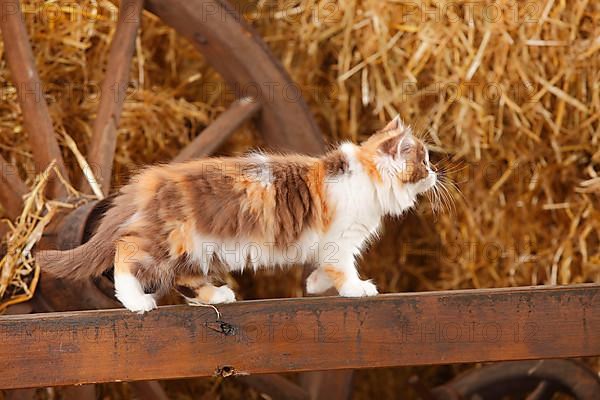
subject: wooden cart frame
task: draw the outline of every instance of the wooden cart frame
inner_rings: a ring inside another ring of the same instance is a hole
[[[600,285],[590,284],[559,287],[537,287],[384,295],[360,300],[329,297],[239,302],[218,307],[223,317],[217,321],[213,310],[183,306],[164,307],[142,316],[121,309],[111,295],[111,283],[106,279],[74,285],[44,276],[32,304],[33,311],[45,313],[0,316],[0,358],[3,366],[0,389],[12,389],[122,381],[143,381],[133,385],[145,399],[163,399],[167,397],[154,379],[236,375],[275,398],[326,398],[330,400],[348,397],[351,369],[396,366],[600,356]],[[279,91],[264,92],[274,83],[293,84],[252,28],[223,0],[121,0],[117,28],[110,51],[103,93],[114,87],[125,89],[141,12],[144,7],[193,43],[230,85],[255,84],[259,90],[257,98],[240,98],[174,159],[178,161],[209,155],[246,120],[253,119],[268,143],[275,148],[317,154],[325,149],[320,133],[303,100],[287,101]],[[41,172],[53,161],[63,176],[68,177],[43,95],[29,96],[27,90],[42,90],[17,0],[0,0],[0,21],[8,64],[17,90],[37,169]],[[117,132],[124,96],[101,96],[88,157],[104,193],[108,193]],[[82,244],[99,214],[102,204],[90,203],[65,216],[45,238],[46,244],[65,249]],[[16,174],[0,175],[0,201],[10,218],[18,217],[27,187]],[[590,399],[599,394],[593,379],[582,373],[572,386],[586,389]],[[330,370],[304,375],[300,386],[276,375],[252,375]],[[79,399],[94,398],[93,385],[70,389],[69,396]],[[65,195],[63,188],[55,184],[49,188],[55,199]],[[13,398],[31,398],[32,392],[13,392]],[[0,157],[2,172],[13,168]],[[434,393],[421,391],[424,397],[437,398]]]

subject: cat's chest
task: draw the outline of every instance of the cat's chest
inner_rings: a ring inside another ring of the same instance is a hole
[[[346,240],[361,242],[374,235],[379,229],[381,222],[381,218],[377,215],[366,213],[354,213],[349,215],[338,216],[339,220],[335,223],[333,235]]]

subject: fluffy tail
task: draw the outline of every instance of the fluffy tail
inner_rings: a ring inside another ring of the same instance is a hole
[[[78,280],[99,276],[112,265],[116,251],[115,242],[120,236],[121,226],[135,213],[130,201],[128,205],[122,195],[114,199],[114,204],[105,214],[97,230],[88,242],[76,248],[62,251],[58,250],[49,250],[37,252],[35,256],[43,271],[57,277]]]

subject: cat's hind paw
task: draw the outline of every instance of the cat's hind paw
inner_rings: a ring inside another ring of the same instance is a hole
[[[218,304],[236,302],[235,294],[232,289],[231,289],[226,285],[215,288],[215,292],[212,297],[209,301],[209,304]]]
[[[349,280],[342,285],[339,290],[339,295],[343,297],[361,297],[374,296],[378,294],[378,291],[375,285],[369,280]]]
[[[326,291],[332,287],[333,283],[326,273],[319,269],[316,269],[307,277],[306,282],[306,292],[309,294],[320,294]]]

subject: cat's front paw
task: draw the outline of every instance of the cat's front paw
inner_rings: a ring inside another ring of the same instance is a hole
[[[339,295],[345,297],[359,297],[374,296],[378,294],[378,291],[375,285],[369,280],[349,280],[342,285],[339,290]]]
[[[232,289],[231,289],[226,285],[215,288],[215,292],[209,302],[209,304],[218,304],[236,302],[235,294]]]
[[[141,314],[145,313],[157,308],[156,300],[152,294],[146,294],[139,296],[134,296],[120,297],[117,293],[117,297],[125,307],[131,311],[136,313]]]

